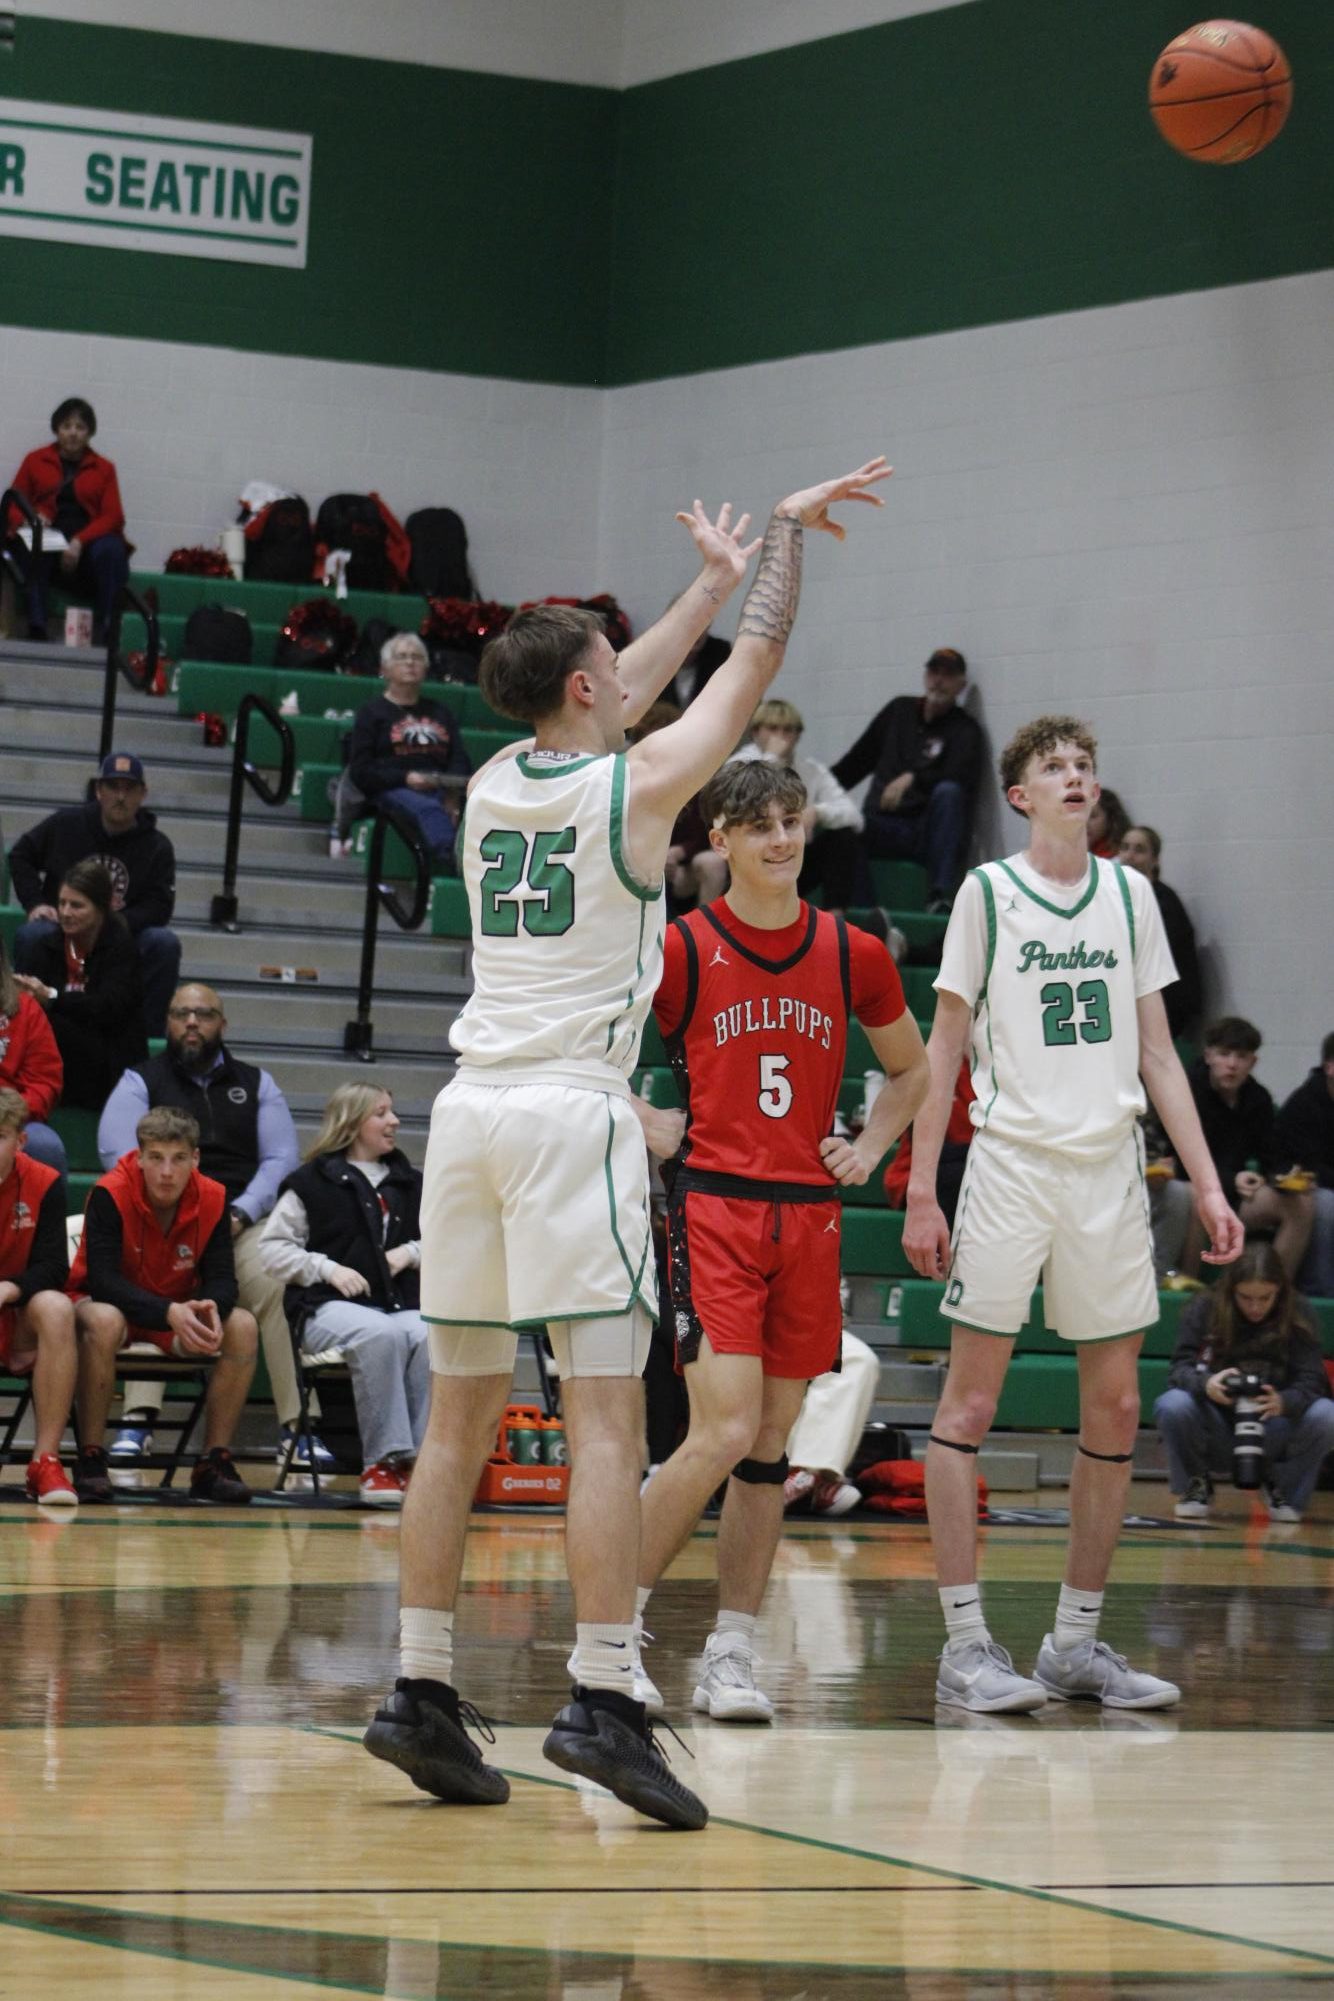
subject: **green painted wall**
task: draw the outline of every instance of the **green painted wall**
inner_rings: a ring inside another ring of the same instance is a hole
[[[1207,12],[1172,0],[984,0],[638,88],[626,97],[617,174],[617,253],[612,268],[610,376],[620,383],[1283,275],[1334,264],[1334,4],[1329,0],[1264,0],[1258,15],[1291,59],[1297,94],[1287,127],[1263,157],[1225,169],[1180,159],[1156,134],[1145,107],[1151,62],[1170,38]]]
[[[310,251],[304,272],[0,237],[0,319],[12,323],[534,380],[594,382],[603,378],[607,271],[610,259],[610,160],[614,147],[618,99],[611,91],[20,17],[13,55],[0,58],[0,95],[313,133]]]
[[[1264,0],[1263,19],[1293,60],[1298,100],[1286,131],[1262,159],[1222,170],[1179,160],[1154,133],[1143,102],[1153,55],[1188,19],[1178,0],[979,0],[975,3],[616,93],[611,91],[21,18],[14,54],[0,60],[0,94],[313,132],[314,156],[309,266],[302,272],[0,238],[0,321],[541,381],[622,383],[1323,268],[1334,261],[1334,0]]]

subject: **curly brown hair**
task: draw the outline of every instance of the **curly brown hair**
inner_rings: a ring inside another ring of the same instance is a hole
[[[1087,724],[1071,715],[1041,715],[1017,731],[1004,748],[999,761],[999,773],[1002,790],[1008,794],[1009,788],[1023,783],[1023,773],[1032,758],[1046,753],[1062,743],[1071,742],[1088,755],[1096,768],[1097,741]]]
[[[771,801],[777,801],[785,811],[802,811],[808,798],[805,783],[793,768],[777,764],[766,758],[737,758],[726,763],[705,786],[698,797],[705,828],[726,827],[765,819]]]

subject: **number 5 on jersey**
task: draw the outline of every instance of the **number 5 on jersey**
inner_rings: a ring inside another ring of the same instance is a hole
[[[480,886],[482,934],[495,937],[516,937],[521,913],[524,931],[533,936],[561,936],[573,926],[575,915],[575,882],[571,869],[552,857],[575,853],[576,832],[572,826],[556,831],[535,834],[530,847],[524,835],[513,829],[493,829],[482,838],[478,851],[488,865]],[[516,894],[521,883],[527,893]]]
[[[790,1058],[784,1054],[759,1054],[760,1088],[757,1101],[760,1110],[769,1118],[778,1119],[785,1117],[793,1104],[793,1089],[786,1075]]]

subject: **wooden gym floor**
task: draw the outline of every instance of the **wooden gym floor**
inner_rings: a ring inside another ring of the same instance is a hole
[[[515,1781],[507,1809],[442,1808],[361,1751],[356,1738],[392,1675],[398,1523],[362,1512],[200,1510],[137,1502],[44,1520],[6,1485],[0,1512],[5,1667],[0,1679],[0,1995],[232,2001],[347,1995],[582,2001],[827,2001],[1255,1997],[1334,1990],[1334,1570],[1334,1509],[1327,1493],[1300,1528],[1270,1528],[1227,1491],[1209,1528],[1128,1530],[1106,1636],[1184,1685],[1180,1711],[1137,1718],[1053,1705],[1040,1718],[935,1726],[932,1694],[939,1619],[924,1527],[794,1524],[781,1550],[761,1635],[781,1720],[769,1730],[689,1723],[690,1660],[712,1616],[713,1533],[701,1531],[653,1600],[651,1667],[696,1758],[674,1758],[714,1811],[706,1833],[668,1834],[542,1763],[540,1741],[564,1693],[569,1621],[559,1523],[494,1513],[476,1518],[460,1632],[460,1687],[498,1721],[497,1761]],[[1051,1617],[1064,1537],[1058,1528],[1014,1525],[985,1532],[987,1597],[992,1627],[1026,1665]],[[1146,1515],[1166,1512],[1166,1489],[1146,1486],[1134,1498]]]

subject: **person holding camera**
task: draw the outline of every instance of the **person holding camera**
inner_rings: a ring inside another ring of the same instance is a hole
[[[1155,1420],[1167,1451],[1177,1519],[1207,1520],[1213,1495],[1211,1472],[1232,1467],[1235,1483],[1244,1490],[1261,1484],[1272,1522],[1299,1522],[1327,1454],[1334,1449],[1334,1410],[1320,1349],[1310,1320],[1274,1246],[1262,1241],[1250,1244],[1207,1293],[1199,1294],[1183,1312],[1167,1388],[1155,1404]]]

